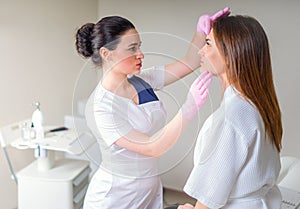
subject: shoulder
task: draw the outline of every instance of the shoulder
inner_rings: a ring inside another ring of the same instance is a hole
[[[238,92],[234,91],[232,91],[230,95],[226,98],[223,99],[225,99],[224,106],[224,114],[227,125],[228,125],[232,126],[235,130],[239,132],[240,135],[244,136],[244,138],[249,140],[253,139],[257,132],[264,132],[264,124],[260,114],[255,105],[250,102],[252,101],[248,101],[244,98]]]
[[[142,69],[139,75],[137,76],[141,77],[146,76],[150,74],[155,74],[160,73],[160,72],[165,70],[165,66],[161,65],[163,66],[153,66],[148,68]]]
[[[128,77],[128,81],[134,86],[135,86],[135,87],[138,92],[143,89],[151,88],[151,87],[148,82],[147,82],[142,78],[138,76],[133,75],[133,77],[132,75],[129,79]]]
[[[143,69],[141,70],[140,74],[136,75],[138,77],[144,80],[148,83],[155,89],[159,89],[163,88],[164,84],[164,75],[165,67],[163,66],[154,66],[149,68]]]
[[[125,107],[124,104],[126,100],[125,99],[121,99],[120,96],[117,95],[107,90],[100,84],[94,89],[94,90],[89,97],[85,108],[86,112],[88,111],[93,112],[112,112],[110,111],[118,112],[119,109],[123,109],[119,107]]]

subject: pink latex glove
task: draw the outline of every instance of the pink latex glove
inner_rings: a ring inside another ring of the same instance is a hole
[[[201,16],[198,21],[197,26],[197,31],[202,33],[206,35],[208,35],[210,32],[212,25],[213,22],[218,18],[222,16],[228,16],[230,13],[230,9],[231,8],[227,7],[222,10],[219,11],[213,15],[206,14]]]
[[[183,117],[184,117],[189,120],[193,119],[197,112],[202,106],[205,102],[207,98],[209,93],[208,88],[212,80],[212,73],[205,71],[193,82],[191,86],[186,100],[181,109]]]
[[[176,209],[194,209],[194,206],[190,204],[187,203],[183,205],[178,205],[180,206]]]

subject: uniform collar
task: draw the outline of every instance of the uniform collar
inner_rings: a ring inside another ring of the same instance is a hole
[[[241,97],[241,93],[233,86],[231,85],[227,87],[224,92],[223,97],[223,102],[227,102],[228,101],[232,98],[237,96]]]

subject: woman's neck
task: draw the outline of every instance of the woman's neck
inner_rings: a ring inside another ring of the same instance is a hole
[[[225,73],[221,74],[217,76],[220,82],[222,89],[222,93],[224,93],[226,89],[229,85],[229,83],[227,77]]]
[[[104,71],[103,73],[103,76],[101,81],[101,85],[106,89],[120,96],[126,97],[128,98],[132,98],[134,93],[134,89],[132,85],[129,82],[126,74],[116,73],[112,70],[108,71]]]

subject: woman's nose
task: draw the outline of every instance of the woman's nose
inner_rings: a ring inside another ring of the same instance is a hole
[[[138,50],[136,57],[136,58],[141,59],[145,58],[144,57],[144,55],[141,50]]]
[[[198,51],[198,53],[202,58],[204,55],[204,47],[202,48]]]

